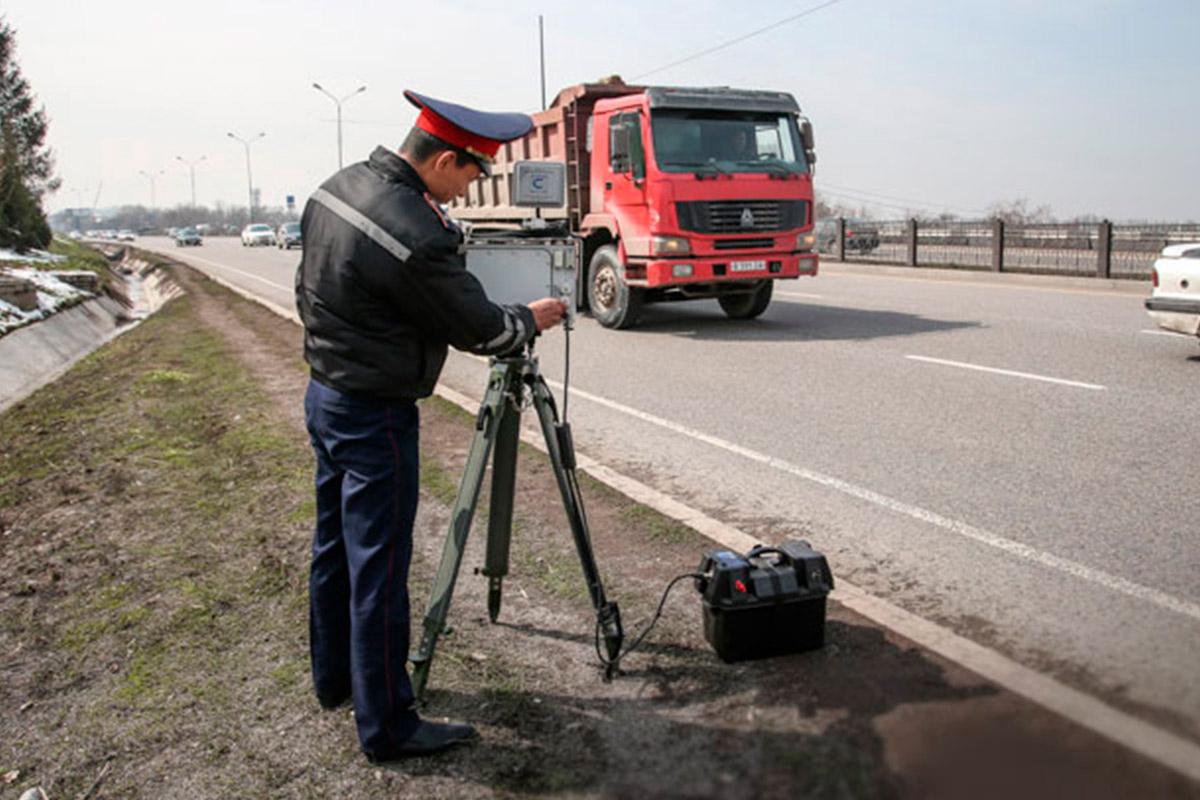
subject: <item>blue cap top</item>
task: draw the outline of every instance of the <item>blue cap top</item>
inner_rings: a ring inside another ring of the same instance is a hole
[[[452,145],[463,150],[476,159],[484,172],[490,172],[489,168],[501,144],[526,135],[533,127],[533,121],[528,115],[521,113],[502,113],[482,112],[406,90],[405,97],[421,110],[416,126]]]

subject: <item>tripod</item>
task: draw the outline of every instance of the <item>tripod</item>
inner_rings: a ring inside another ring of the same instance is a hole
[[[531,347],[524,356],[492,359],[487,389],[475,422],[475,431],[452,512],[449,530],[427,608],[420,645],[412,659],[414,697],[422,700],[438,637],[443,631],[472,519],[475,511],[489,454],[494,450],[493,470],[485,564],[482,574],[488,577],[488,615],[493,623],[499,617],[503,580],[508,570],[521,411],[528,396],[537,414],[590,596],[609,657],[605,677],[611,680],[624,637],[617,602],[607,601],[595,560],[577,479],[574,448],[569,425],[558,420],[554,398],[540,373]]]

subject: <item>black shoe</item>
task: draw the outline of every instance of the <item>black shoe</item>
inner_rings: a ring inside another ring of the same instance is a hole
[[[465,724],[441,723],[421,721],[413,735],[398,746],[395,750],[381,754],[366,754],[369,760],[376,764],[408,758],[431,755],[476,738],[477,734],[473,727]]]
[[[322,708],[326,710],[333,710],[341,707],[347,703],[351,697],[351,693],[347,692],[343,694],[334,696],[325,696],[318,694],[317,699]]]

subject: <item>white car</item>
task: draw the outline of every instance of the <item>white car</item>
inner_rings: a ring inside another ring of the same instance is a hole
[[[1166,330],[1194,336],[1200,336],[1200,242],[1166,246],[1154,264],[1152,296],[1145,301],[1146,310],[1158,326]]]
[[[249,224],[241,231],[241,238],[243,246],[274,246],[276,242],[273,230],[270,225],[262,224]]]

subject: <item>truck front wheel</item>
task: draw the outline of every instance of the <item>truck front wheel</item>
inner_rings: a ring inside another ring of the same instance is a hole
[[[602,326],[617,329],[628,329],[636,323],[643,304],[643,297],[640,289],[628,286],[623,279],[623,269],[615,246],[607,245],[598,248],[591,261],[588,274],[588,302],[592,314]]]
[[[752,319],[761,315],[769,305],[772,295],[774,280],[766,280],[756,289],[749,293],[741,293],[717,297],[722,309],[730,319]]]

